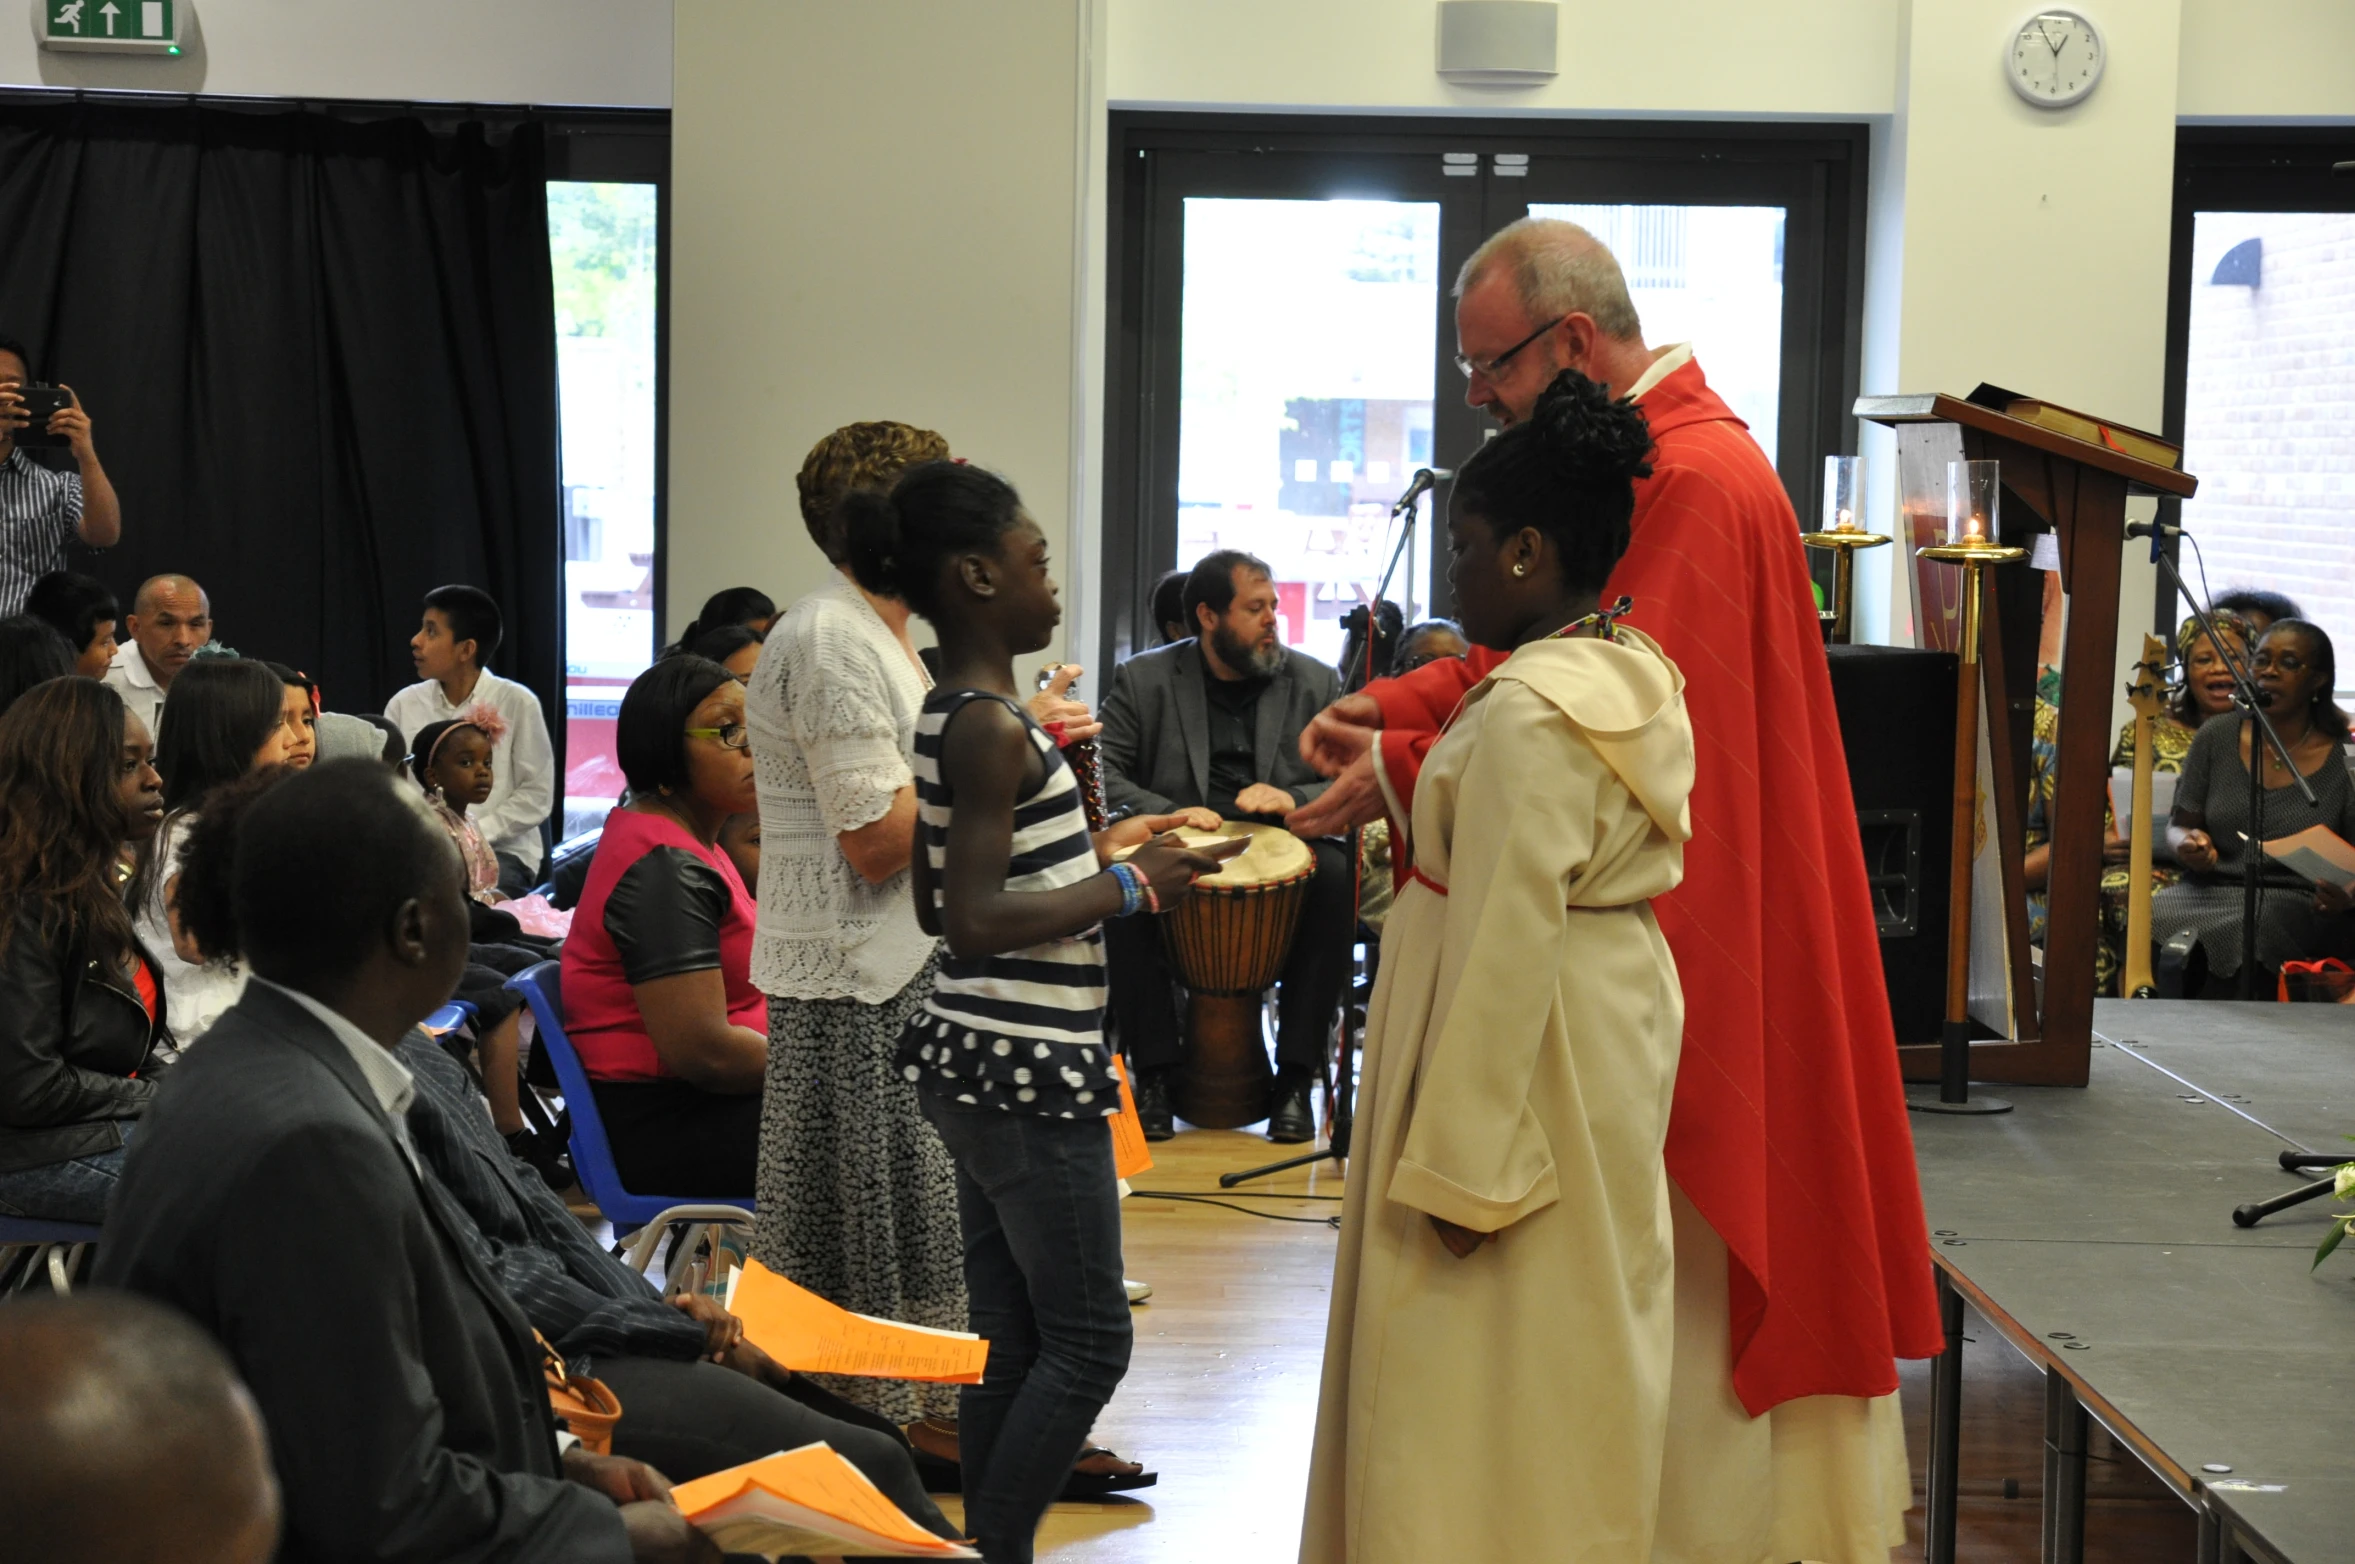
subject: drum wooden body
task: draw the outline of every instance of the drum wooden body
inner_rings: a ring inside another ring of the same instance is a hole
[[[1251,835],[1254,845],[1214,875],[1197,880],[1187,900],[1160,920],[1168,963],[1189,989],[1186,1056],[1172,1083],[1172,1106],[1188,1122],[1208,1128],[1234,1128],[1266,1118],[1272,1077],[1262,1025],[1264,991],[1278,979],[1297,931],[1316,858],[1305,842],[1278,827],[1229,822],[1220,836]]]

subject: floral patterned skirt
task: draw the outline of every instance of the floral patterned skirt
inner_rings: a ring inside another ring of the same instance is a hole
[[[921,1111],[915,1088],[893,1069],[892,1058],[908,1020],[922,1008],[935,978],[930,966],[884,1004],[771,998],[753,1252],[771,1270],[854,1312],[939,1329],[969,1329],[954,1168],[945,1148]],[[957,1416],[958,1387],[876,1378],[812,1375],[825,1389],[898,1423]]]

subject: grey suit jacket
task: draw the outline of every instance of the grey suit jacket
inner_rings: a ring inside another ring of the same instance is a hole
[[[1115,812],[1164,813],[1208,804],[1209,746],[1206,683],[1211,677],[1196,641],[1190,639],[1135,656],[1117,667],[1098,714],[1105,728],[1099,740],[1107,802]],[[1340,695],[1338,674],[1321,662],[1289,649],[1258,704],[1254,751],[1256,779],[1283,790],[1303,806],[1330,785],[1299,758],[1298,739],[1312,718]]]

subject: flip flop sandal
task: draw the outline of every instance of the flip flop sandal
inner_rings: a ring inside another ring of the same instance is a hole
[[[1068,1478],[1060,1496],[1063,1500],[1082,1500],[1152,1487],[1158,1484],[1158,1473],[1141,1469],[1133,1473],[1091,1473],[1074,1470]],[[1091,1445],[1080,1451],[1079,1462],[1099,1457],[1123,1460],[1116,1453],[1104,1447]]]

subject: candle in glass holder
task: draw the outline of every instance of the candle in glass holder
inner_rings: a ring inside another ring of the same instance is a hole
[[[1949,462],[1948,467],[1947,502],[1947,542],[1951,544],[1995,544],[1999,536],[2000,464],[1994,460]]]
[[[1822,530],[1826,532],[1854,532],[1862,530],[1860,515],[1861,499],[1861,458],[1853,455],[1835,455],[1825,457]]]

